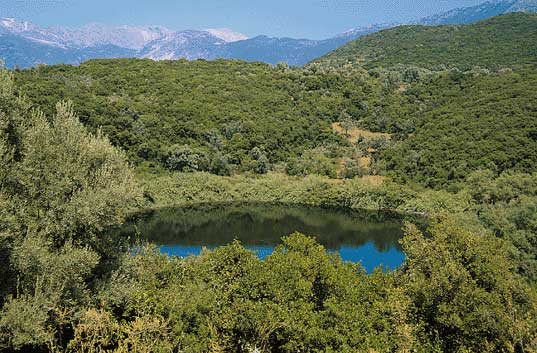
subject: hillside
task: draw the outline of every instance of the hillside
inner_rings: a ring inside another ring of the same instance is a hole
[[[330,124],[335,121],[343,110],[357,115],[357,104],[373,95],[376,90],[375,83],[346,80],[338,75],[316,75],[302,70],[229,60],[203,61],[154,61],[134,59],[114,59],[87,62],[78,67],[63,65],[20,70],[15,73],[17,85],[37,105],[51,115],[57,100],[68,99],[73,101],[82,121],[93,128],[101,127],[114,144],[126,150],[132,162],[152,161],[163,165],[171,154],[187,145],[194,150],[194,154],[210,163],[223,156],[232,165],[245,167],[254,147],[261,149],[271,163],[283,162],[310,149],[344,141],[333,133]]]
[[[515,12],[537,12],[537,0],[492,0],[474,6],[458,8],[449,11],[424,18],[416,22],[416,24],[429,25],[463,24],[477,22],[496,16],[503,14]]]
[[[305,69],[274,68],[269,65],[228,60],[206,61],[154,61],[134,59],[88,61],[79,67],[55,66],[15,71],[17,87],[45,112],[52,114],[56,100],[71,99],[84,124],[94,129],[101,127],[113,144],[126,150],[131,161],[137,164],[145,162],[172,169],[209,171],[217,174],[258,170],[256,166],[263,161],[262,171],[274,168],[298,175],[315,173],[333,176],[340,172],[337,166],[353,160],[370,171],[361,169],[350,174],[385,173],[399,180],[413,182],[432,187],[442,187],[463,181],[469,171],[486,168],[499,173],[506,170],[537,171],[537,116],[535,107],[537,79],[535,66],[494,74],[445,72],[408,85],[405,89],[386,90],[386,73],[377,78],[363,73],[314,73]],[[361,138],[347,140],[341,124],[350,125],[350,136],[358,127]],[[340,125],[340,134],[334,134],[332,128]]]
[[[367,68],[382,67],[389,67],[401,64],[430,68],[446,67],[457,67],[463,70],[470,69],[475,66],[491,68],[514,66],[537,62],[537,14],[529,13],[514,13],[495,17],[478,23],[463,25],[453,25],[432,27],[426,26],[403,26],[373,34],[363,37],[340,48],[315,62],[328,66],[341,66],[347,63],[362,65]]]
[[[413,132],[385,151],[381,157],[389,174],[403,181],[419,183],[431,187],[438,187],[463,181],[471,170],[488,169],[498,173],[510,170],[537,172],[537,85],[537,71],[535,66],[514,71],[476,77],[470,74],[464,75],[456,73],[443,75],[431,81],[416,85],[405,93],[403,102],[395,110],[401,112],[396,122],[401,125],[414,126]]]

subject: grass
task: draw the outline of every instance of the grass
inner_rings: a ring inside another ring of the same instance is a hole
[[[352,128],[347,131],[347,134],[339,122],[332,123],[332,129],[337,133],[345,137],[349,142],[354,144],[361,138],[367,139],[371,139],[377,137],[381,137],[391,139],[391,134],[374,132],[368,130],[357,128]]]
[[[443,211],[462,212],[469,207],[468,194],[453,194],[443,191],[428,190],[397,184],[385,177],[372,176],[343,180],[318,176],[294,177],[279,173],[270,173],[266,175],[235,175],[231,177],[223,177],[205,173],[164,173],[159,175],[139,174],[138,178],[144,187],[146,196],[153,201],[146,205],[146,209],[156,209],[168,207],[185,206],[202,203],[245,202],[286,204],[377,211],[392,211],[403,214],[430,214]]]

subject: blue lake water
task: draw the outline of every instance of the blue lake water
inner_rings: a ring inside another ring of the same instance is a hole
[[[391,269],[399,267],[405,258],[398,241],[402,236],[401,221],[392,215],[379,213],[353,212],[307,207],[258,204],[221,204],[219,205],[202,205],[186,208],[175,208],[156,211],[138,219],[122,229],[122,233],[132,234],[136,232],[141,234],[142,238],[157,245],[162,253],[172,256],[180,256],[199,255],[203,248],[211,249],[228,244],[237,238],[247,248],[255,251],[261,259],[270,256],[275,246],[279,244],[281,237],[298,232],[314,237],[330,252],[337,252],[344,261],[360,262],[368,272],[381,265]]]

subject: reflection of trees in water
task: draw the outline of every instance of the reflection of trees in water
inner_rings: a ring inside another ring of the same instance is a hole
[[[402,235],[401,222],[395,215],[376,212],[355,212],[297,206],[256,204],[222,204],[210,205],[204,204],[186,208],[163,209],[144,215],[119,231],[123,235],[132,235],[136,226],[142,237],[158,244],[177,245],[224,245],[236,239],[240,240],[246,245],[264,245],[269,246],[278,244],[281,237],[297,231],[314,237],[329,249],[337,249],[341,246],[360,246],[372,240],[378,251],[387,251],[395,246],[399,248],[398,241]]]

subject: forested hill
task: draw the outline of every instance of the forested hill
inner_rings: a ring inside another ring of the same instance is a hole
[[[466,70],[476,66],[490,68],[513,66],[537,62],[537,14],[531,13],[511,13],[469,25],[425,26],[402,26],[366,36],[350,43],[315,61],[326,66],[340,66],[350,63],[361,65],[367,68],[380,67],[390,67],[399,64],[411,65],[433,69],[441,67],[456,67],[462,70]]]
[[[405,92],[400,103],[392,108],[395,113],[393,121],[386,121],[387,125],[414,126],[413,132],[384,152],[382,158],[390,174],[408,182],[415,182],[431,187],[437,187],[456,182],[463,181],[471,170],[488,169],[500,173],[509,170],[537,172],[537,79],[537,66],[516,69],[513,73],[509,69],[495,74],[463,74],[455,72],[441,74],[437,78],[417,84]]]
[[[245,165],[253,148],[261,149],[271,163],[286,161],[290,157],[299,155],[305,150],[336,142],[339,138],[332,133],[330,123],[336,121],[343,110],[358,115],[359,103],[374,95],[375,89],[369,82],[346,80],[339,75],[319,75],[300,69],[291,69],[284,65],[276,67],[261,63],[248,63],[235,60],[197,61],[189,62],[185,60],[156,62],[136,59],[112,59],[86,62],[78,67],[62,65],[15,71],[16,83],[34,103],[49,114],[53,114],[55,102],[61,99],[72,100],[82,121],[93,128],[101,127],[114,144],[126,150],[132,162],[150,161],[164,164],[169,156],[187,146],[198,156],[204,156],[205,164],[217,163],[222,157],[231,165]],[[199,166],[194,169],[213,170]]]
[[[56,101],[63,99],[72,100],[83,122],[93,129],[100,127],[115,145],[126,150],[132,163],[147,162],[175,170],[201,170],[219,174],[256,170],[259,163],[264,164],[260,171],[282,168],[295,173],[295,164],[305,165],[304,158],[320,166],[319,158],[329,157],[338,166],[338,157],[353,158],[367,156],[367,141],[359,142],[346,153],[340,148],[348,146],[346,141],[332,132],[331,123],[342,121],[358,130],[390,133],[395,137],[376,158],[375,170],[405,181],[415,182],[431,187],[441,187],[463,181],[470,170],[491,169],[498,173],[508,170],[537,171],[537,133],[535,100],[536,65],[489,73],[485,69],[466,72],[448,71],[419,75],[416,82],[405,82],[412,73],[377,70],[372,71],[316,72],[312,70],[230,60],[157,62],[135,59],[112,59],[87,62],[79,67],[63,65],[15,71],[17,86],[36,106],[52,115]],[[315,172],[334,176],[334,166],[315,168]],[[357,156],[352,148],[362,151]]]

